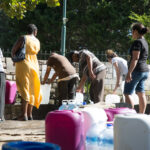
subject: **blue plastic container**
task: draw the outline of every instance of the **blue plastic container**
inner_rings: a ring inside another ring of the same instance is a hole
[[[61,149],[58,145],[50,143],[35,142],[23,141],[20,141],[16,142],[11,142],[4,144],[3,143],[2,150],[61,150]]]

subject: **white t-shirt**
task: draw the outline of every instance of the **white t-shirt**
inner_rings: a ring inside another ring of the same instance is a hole
[[[117,63],[118,64],[119,72],[120,70],[120,75],[122,75],[122,76],[127,74],[128,72],[128,68],[127,61],[124,59],[120,57],[116,57],[112,58],[112,64]]]
[[[2,60],[3,56],[1,48],[0,49],[0,72],[4,72],[4,70]]]

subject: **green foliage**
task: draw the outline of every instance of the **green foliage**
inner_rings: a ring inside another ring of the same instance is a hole
[[[129,17],[131,19],[137,22],[143,23],[142,24],[150,29],[150,15],[145,14],[145,13],[141,15],[139,15],[133,12],[132,11]],[[148,35],[145,35],[145,37],[150,45],[150,34],[146,34]]]
[[[147,26],[149,24],[150,4],[150,0],[98,0],[67,0],[67,15],[68,21],[66,25],[67,30],[66,39],[66,52],[71,50],[83,48],[87,48],[93,52],[98,51],[104,51],[109,48],[110,48],[116,51],[127,53],[131,43],[131,36],[129,32],[131,24],[136,21],[140,21]],[[55,7],[49,8],[52,6],[57,6],[59,5],[58,0],[0,0],[0,8],[2,8],[0,12],[0,30],[1,34],[0,39],[0,47],[6,49],[10,49],[15,41],[21,34],[25,34],[25,28],[29,23],[33,23],[37,25],[38,29],[38,37],[41,42],[41,51],[45,51],[49,54],[49,51],[59,51],[60,47],[61,37],[62,15],[63,10],[62,5],[62,0],[60,2],[60,7]],[[13,19],[7,17],[5,14],[13,18]],[[149,42],[149,37],[146,37]],[[16,19],[17,16],[20,20]],[[55,5],[51,2],[55,2]]]
[[[28,11],[30,11],[34,10],[39,3],[48,3],[46,4],[50,7],[53,7],[60,6],[59,0],[1,0],[0,3],[0,9],[2,9],[8,16],[12,18],[16,17],[18,19],[23,19],[25,17],[25,13]]]

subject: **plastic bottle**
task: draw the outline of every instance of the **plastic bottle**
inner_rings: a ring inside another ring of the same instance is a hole
[[[59,108],[59,110],[67,110],[68,108],[68,101],[67,100],[63,100],[62,103],[62,104]]]
[[[114,148],[114,142],[113,138],[114,140],[113,135],[113,128],[112,124],[107,124],[107,126],[101,133],[100,131],[99,140],[99,149],[102,150],[113,150]]]
[[[103,130],[105,129],[103,128],[107,128],[106,127],[105,123],[95,123],[97,124],[93,124],[87,132],[86,137],[86,150],[100,150],[99,147],[99,133]]]
[[[74,100],[69,100],[68,103],[68,110],[78,109],[76,108],[78,108],[76,104],[76,101]]]

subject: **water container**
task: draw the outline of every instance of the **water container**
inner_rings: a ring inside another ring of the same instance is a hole
[[[84,134],[86,135],[87,132],[92,125],[102,122],[107,122],[107,116],[105,111],[104,110],[104,109],[92,107],[85,107],[82,111],[82,112],[84,116]]]
[[[107,124],[107,126],[101,133],[100,131],[99,140],[99,150],[113,150],[114,148],[114,139],[113,132],[113,128],[112,124]],[[122,150],[121,148],[120,150]]]
[[[49,104],[50,100],[50,96],[51,84],[43,84],[45,85],[40,85],[42,95],[42,99],[41,104]]]
[[[136,113],[137,112],[133,109],[131,109],[126,107],[123,107],[119,108],[112,108],[104,109],[107,115],[108,119],[107,121],[113,121],[114,120],[114,116],[118,114],[132,113]]]
[[[78,107],[75,100],[68,100],[68,110],[71,110],[79,108]]]
[[[6,80],[6,85],[5,98],[5,103],[7,104],[11,104],[15,103],[16,94],[17,88],[16,83],[13,81]]]
[[[106,94],[105,101],[106,105],[107,104],[120,103],[120,97],[118,95],[114,94],[108,94],[107,96]]]
[[[82,105],[83,103],[84,98],[83,93],[79,92],[76,92],[76,95],[75,100],[77,105]]]
[[[59,110],[67,110],[68,108],[68,100],[64,100],[63,99],[62,104],[59,108]]]
[[[2,146],[2,150],[61,150],[59,146],[55,144],[49,143],[35,142],[23,141],[19,141],[17,142],[11,142],[7,143]]]
[[[150,150],[150,116],[145,114],[122,114],[115,116],[114,125],[114,149],[117,150]]]
[[[84,129],[83,122],[84,118],[81,112],[76,112],[72,110],[65,110],[61,111],[57,110],[55,111],[49,112],[46,117],[45,123],[46,131],[46,142],[54,143],[59,145],[61,148],[61,150],[84,150],[85,146],[85,136],[83,132],[83,127]]]
[[[104,130],[105,127],[106,129],[106,124],[104,123],[95,123],[97,124],[93,124],[89,129],[87,132],[86,137],[86,150],[99,150],[99,133],[103,130]]]

